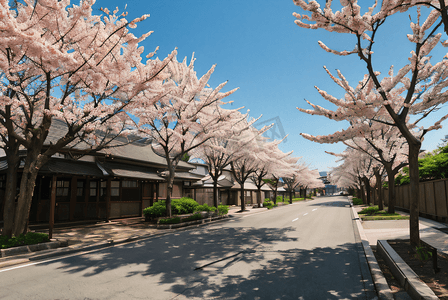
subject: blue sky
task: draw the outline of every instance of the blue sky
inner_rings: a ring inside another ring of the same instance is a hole
[[[296,107],[309,108],[304,99],[327,108],[333,108],[330,104],[321,98],[315,89],[315,85],[338,97],[342,96],[343,92],[328,76],[323,68],[324,64],[332,71],[340,69],[353,86],[360,80],[365,72],[365,66],[356,56],[340,57],[327,53],[318,46],[317,42],[321,40],[326,44],[339,50],[352,50],[355,46],[353,36],[334,34],[319,30],[309,30],[303,29],[294,24],[293,12],[301,13],[300,9],[293,4],[292,0],[268,0],[264,1],[246,0],[228,0],[224,1],[208,0],[141,0],[125,1],[97,0],[95,8],[106,7],[111,11],[118,7],[122,12],[127,3],[128,21],[147,13],[152,16],[140,24],[133,32],[138,35],[148,31],[155,32],[142,43],[145,48],[145,54],[152,51],[159,45],[158,57],[162,59],[177,46],[178,52],[178,61],[187,56],[189,60],[194,51],[196,59],[195,69],[199,77],[203,75],[213,64],[217,66],[208,84],[214,87],[228,79],[225,91],[238,87],[238,91],[227,98],[233,101],[232,108],[244,106],[254,118],[263,115],[258,123],[274,122],[277,129],[276,134],[288,134],[287,140],[279,147],[285,152],[293,150],[295,156],[301,156],[305,162],[310,163],[310,168],[325,171],[337,165],[334,158],[323,151],[342,152],[346,146],[339,144],[318,144],[306,140],[298,134],[302,132],[317,135],[329,134],[348,126],[343,122],[335,122],[322,117],[312,116],[299,112]],[[409,32],[409,14],[402,14],[388,20],[389,26],[380,31],[378,38],[382,41],[376,47],[378,70],[386,74],[392,63],[398,68],[406,62],[411,46],[406,37]],[[422,148],[429,150],[435,149],[447,132],[445,128],[427,134]],[[438,60],[447,52],[434,55]],[[445,108],[436,114],[448,113]],[[433,116],[432,120],[439,119]]]

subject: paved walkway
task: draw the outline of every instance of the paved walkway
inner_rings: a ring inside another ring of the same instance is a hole
[[[409,239],[409,220],[378,220],[374,221],[363,221],[362,224],[366,236],[371,246],[376,246],[378,240],[403,239]],[[425,218],[419,217],[420,231],[420,239],[436,248],[439,251],[448,255],[448,235],[436,228],[448,228],[447,224],[438,222]],[[363,208],[359,207],[355,207],[356,211],[358,212]],[[399,211],[396,212],[405,215],[410,215],[407,213]]]

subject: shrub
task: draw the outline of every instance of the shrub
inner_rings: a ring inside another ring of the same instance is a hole
[[[376,213],[378,213],[379,210],[378,206],[373,206],[365,208],[363,210],[359,212],[359,214],[372,215]]]
[[[169,218],[159,219],[159,224],[176,224],[181,222],[181,219],[178,217],[171,217],[173,218]]]
[[[227,205],[223,205],[222,204],[218,205],[218,215],[224,215],[228,214],[229,209]]]
[[[353,205],[362,205],[363,203],[362,199],[357,198],[353,198],[352,201],[353,201]]]
[[[193,215],[186,218],[182,219],[183,222],[187,222],[191,221],[200,220],[202,219],[202,215],[200,213],[197,213],[193,214]]]
[[[148,207],[143,210],[143,214],[145,215],[145,218],[153,219],[156,218],[161,217],[166,215],[166,205],[164,200],[161,200],[154,203],[153,206]]]
[[[15,237],[9,238],[6,236],[0,236],[0,248],[3,249],[20,246],[27,245],[32,245],[49,241],[48,235],[44,233],[29,232],[26,234],[20,234],[19,236]]]
[[[266,209],[271,209],[273,206],[274,208],[273,203],[270,202],[264,205],[264,207],[268,208]]]
[[[171,202],[172,209],[172,213],[176,215],[179,214],[186,214],[196,212],[196,208],[200,205],[193,199],[185,197],[179,199],[172,199]],[[166,204],[165,200],[161,200],[154,203],[153,206],[145,208],[143,212],[146,218],[152,219],[164,216],[166,216]]]
[[[217,210],[217,208],[213,206],[208,206],[208,204],[204,204],[202,205],[198,205],[195,210],[196,211],[201,212],[199,211],[211,212],[209,211],[213,212]]]
[[[172,213],[175,214],[187,214],[192,213],[196,211],[196,208],[200,205],[193,199],[185,197],[184,197],[180,199],[172,199],[171,201],[172,209]]]

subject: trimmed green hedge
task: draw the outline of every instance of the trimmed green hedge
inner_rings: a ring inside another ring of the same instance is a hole
[[[218,215],[224,215],[228,214],[229,209],[227,205],[223,205],[222,204],[218,205]]]
[[[3,249],[27,245],[32,245],[45,242],[49,242],[50,241],[47,234],[43,233],[29,232],[26,234],[20,234],[19,236],[10,238],[4,235],[0,236],[0,248]]]
[[[185,197],[179,199],[171,199],[172,214],[176,215],[183,214],[188,214],[197,211],[197,207],[200,205],[193,199]],[[145,208],[143,212],[146,218],[152,219],[164,216],[166,216],[166,204],[165,200],[161,200],[154,203],[153,206]]]
[[[195,210],[195,211],[202,212],[200,211],[210,212],[214,212],[218,209],[216,207],[212,206],[208,206],[208,204],[206,203],[202,205],[198,205]]]
[[[202,217],[201,213],[196,213],[191,216],[183,219],[182,218],[182,222],[187,222],[191,221],[200,220],[202,219]]]
[[[171,218],[159,219],[159,224],[177,224],[181,222],[181,219],[178,217],[175,217]]]
[[[356,198],[355,197],[351,200],[353,201],[353,205],[362,205],[363,203],[362,199]]]

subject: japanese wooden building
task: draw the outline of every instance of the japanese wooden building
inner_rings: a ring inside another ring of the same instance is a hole
[[[92,155],[81,155],[82,151],[71,148],[56,154],[40,170],[37,179],[29,219],[31,223],[48,223],[50,219],[50,211],[54,211],[54,221],[59,222],[106,219],[142,216],[143,209],[152,205],[155,201],[166,198],[166,183],[163,175],[166,170],[165,158],[154,153],[150,144],[145,139],[117,147],[106,149]],[[185,193],[184,187],[190,186],[192,182],[199,180],[202,176],[189,173],[195,166],[184,162],[180,162],[176,172],[172,198],[181,198]],[[4,200],[3,200],[7,168],[6,157],[2,156],[0,160],[0,222],[3,218]],[[52,190],[54,191],[55,203],[52,209],[51,204]],[[19,184],[21,175],[19,170]],[[51,189],[54,182],[55,189]]]

